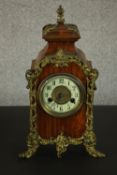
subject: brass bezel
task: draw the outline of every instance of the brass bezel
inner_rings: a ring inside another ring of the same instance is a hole
[[[39,96],[39,103],[45,112],[53,117],[57,117],[62,118],[68,117],[74,114],[79,111],[82,105],[85,101],[86,94],[84,85],[82,83],[80,79],[72,74],[66,73],[55,73],[57,74],[52,74],[50,75],[42,81],[38,88],[37,94],[38,92],[37,96]],[[72,81],[78,86],[80,93],[80,102],[77,104],[76,105],[72,110],[68,112],[60,113],[56,112],[49,108],[47,104],[45,104],[43,97],[43,90],[46,85],[50,79],[50,78],[54,78],[59,76],[59,77],[63,77],[68,79]]]

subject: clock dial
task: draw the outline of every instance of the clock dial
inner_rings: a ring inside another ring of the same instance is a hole
[[[50,76],[49,76],[40,84],[38,92],[39,94],[39,100],[41,105],[45,111],[53,116],[58,117],[65,117],[70,115],[77,111],[79,111],[78,110],[83,102],[84,98],[85,90],[84,92],[84,87],[80,81],[79,79],[78,79],[74,76],[70,74],[55,74]]]

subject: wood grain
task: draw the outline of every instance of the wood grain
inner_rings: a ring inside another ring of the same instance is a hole
[[[46,113],[42,108],[39,102],[38,95],[37,93],[37,128],[38,132],[41,137],[46,138],[55,137],[62,132],[67,136],[72,136],[70,137],[78,138],[82,135],[86,128],[85,129],[86,119],[86,104],[84,103],[81,107],[79,111],[73,115],[65,118],[59,118],[53,117]],[[83,52],[75,46],[75,41],[79,39],[80,38],[79,34],[72,31],[68,32],[70,31],[65,27],[67,26],[57,26],[56,31],[48,33],[48,34],[43,37],[47,42],[48,40],[47,44],[42,51],[41,51],[36,59],[32,61],[32,69],[36,69],[41,59],[48,55],[55,54],[61,47],[64,51],[64,52],[76,55],[84,62],[88,63]],[[52,74],[61,73],[68,73],[72,74],[80,79],[84,86],[86,91],[86,78],[80,66],[79,66],[74,63],[69,63],[69,67],[55,67],[51,64],[49,64],[43,68],[43,70],[39,76],[38,78],[37,89],[41,82],[50,75]]]
[[[56,118],[49,115],[44,111],[39,103],[38,97],[37,99],[37,104],[38,104],[37,108],[38,114],[37,127],[39,135],[44,138],[55,137],[62,132],[66,135],[68,136],[75,137],[80,137],[83,133],[85,130],[86,114],[85,116],[86,109],[86,105],[84,104],[78,112],[72,116],[71,116],[64,118]],[[37,88],[43,79],[44,79],[49,75],[59,73],[69,73],[74,75],[80,79],[86,88],[86,79],[84,74],[79,66],[73,63],[72,63],[67,67],[57,68],[52,65],[51,64],[46,66],[41,74],[38,78],[38,83]]]

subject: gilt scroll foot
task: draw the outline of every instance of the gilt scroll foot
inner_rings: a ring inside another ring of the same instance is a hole
[[[29,158],[33,156],[37,150],[39,146],[32,146],[28,147],[28,149],[24,152],[20,153],[19,156],[21,158]]]
[[[105,154],[97,150],[96,149],[94,146],[85,145],[86,151],[90,154],[88,155],[92,155],[91,156],[96,158],[97,156],[97,158],[100,157],[101,158],[102,156],[102,158],[106,156]]]
[[[24,158],[29,158],[33,155],[34,155],[37,150],[39,146],[39,142],[36,134],[31,133],[28,135],[27,146],[27,150],[24,152],[19,154],[19,157]]]
[[[96,148],[96,137],[94,132],[92,131],[87,131],[85,134],[84,139],[84,143],[83,143],[86,149],[86,151],[90,154],[88,155],[92,155],[91,156],[96,158],[97,157],[103,157],[107,156],[103,153],[97,150],[96,150],[95,146]]]

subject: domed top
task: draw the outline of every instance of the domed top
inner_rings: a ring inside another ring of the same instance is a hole
[[[70,24],[64,24],[65,21],[64,16],[64,10],[61,5],[60,5],[58,9],[57,10],[57,15],[58,13],[57,20],[57,24],[49,24],[43,27],[43,38],[48,41],[75,41],[79,39],[80,38],[80,34],[78,29],[76,25]]]

